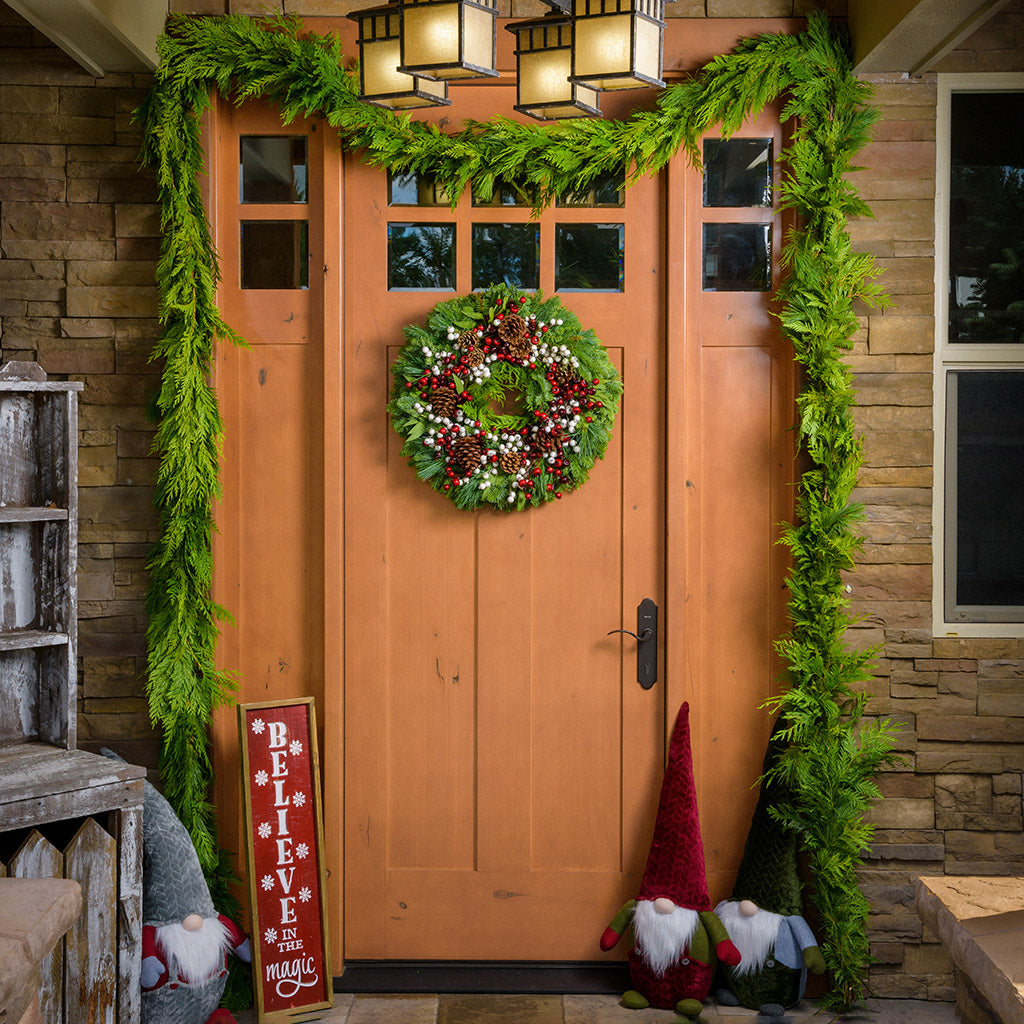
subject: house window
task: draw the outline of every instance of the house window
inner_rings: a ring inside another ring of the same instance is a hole
[[[937,129],[936,331],[935,574],[935,629],[939,635],[1024,635],[1024,370],[1024,136],[1008,127],[1024,122],[1024,75],[940,75]]]

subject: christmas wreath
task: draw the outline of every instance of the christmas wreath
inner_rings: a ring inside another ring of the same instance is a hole
[[[404,439],[403,451],[419,477],[449,497],[459,509],[474,509],[485,503],[507,511],[542,505],[581,485],[608,445],[622,387],[620,375],[592,330],[583,330],[576,317],[556,299],[523,294],[502,284],[482,292],[437,304],[422,324],[404,328],[406,341],[393,367],[395,382],[388,407],[394,427]]]

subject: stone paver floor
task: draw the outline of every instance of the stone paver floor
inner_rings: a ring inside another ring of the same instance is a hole
[[[633,1011],[621,1006],[617,997],[609,995],[391,995],[336,994],[334,1007],[295,1020],[316,1020],[324,1024],[667,1024],[684,1020],[673,1013],[656,1010]],[[868,1000],[866,1008],[838,1017],[817,1011],[816,1004],[806,1001],[786,1014],[793,1024],[957,1024],[958,1019],[953,1004],[896,999],[880,1000]],[[756,1012],[740,1008],[717,1007],[712,1000],[706,1004],[701,1019],[709,1024],[754,1024]],[[252,1010],[238,1016],[238,1024],[254,1024],[256,1016]]]

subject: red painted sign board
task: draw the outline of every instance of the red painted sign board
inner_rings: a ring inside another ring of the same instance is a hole
[[[254,988],[259,1019],[280,1019],[333,1005],[328,946],[322,818],[314,707],[312,697],[294,701],[246,704],[238,707],[252,932]]]

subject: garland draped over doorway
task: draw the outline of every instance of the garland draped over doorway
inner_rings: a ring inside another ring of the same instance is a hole
[[[797,436],[810,468],[800,477],[796,521],[783,529],[794,563],[788,579],[791,629],[776,645],[788,669],[788,689],[770,703],[782,713],[788,749],[777,771],[794,792],[793,802],[774,811],[797,832],[808,854],[832,986],[825,1006],[844,1009],[861,999],[870,958],[866,930],[868,908],[854,873],[874,831],[862,816],[878,792],[873,776],[892,760],[892,726],[864,718],[871,651],[850,651],[843,638],[849,621],[843,571],[852,567],[861,508],[850,501],[862,457],[851,416],[854,394],[842,355],[858,326],[853,301],[884,302],[871,256],[851,250],[846,219],[871,213],[846,177],[876,118],[868,85],[853,77],[844,41],[819,11],[800,35],[759,34],[709,62],[695,77],[664,89],[654,110],[637,112],[626,121],[582,119],[541,127],[498,118],[452,134],[361,102],[334,35],[304,35],[296,18],[172,18],[160,44],[161,61],[154,86],[137,114],[145,132],[142,159],[157,172],[163,239],[157,273],[163,330],[152,357],[163,361],[154,452],[160,456],[156,498],[162,532],[149,561],[148,695],[152,722],[162,730],[161,769],[167,794],[190,833],[215,890],[226,896],[227,859],[219,848],[208,792],[212,777],[208,731],[213,709],[230,701],[234,679],[215,665],[215,641],[228,612],[211,600],[212,503],[220,494],[218,467],[222,427],[209,376],[215,339],[242,342],[216,309],[218,261],[200,191],[200,120],[215,90],[239,103],[258,96],[279,105],[284,124],[299,116],[323,118],[365,161],[391,170],[432,174],[456,202],[469,181],[487,199],[497,182],[529,184],[541,208],[562,192],[581,190],[603,172],[632,168],[633,176],[658,172],[679,149],[699,165],[701,135],[716,130],[727,137],[775,98],[786,96],[781,118],[792,125],[792,142],[780,156],[779,203],[796,212],[799,225],[783,243],[784,282],[777,294],[778,319],[802,369]]]

